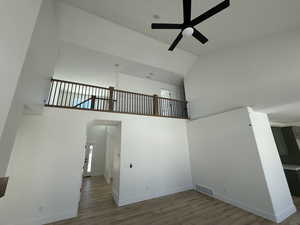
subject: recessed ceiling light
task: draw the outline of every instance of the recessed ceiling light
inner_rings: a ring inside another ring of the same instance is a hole
[[[160,16],[158,14],[154,14],[153,17],[155,19],[160,19]]]

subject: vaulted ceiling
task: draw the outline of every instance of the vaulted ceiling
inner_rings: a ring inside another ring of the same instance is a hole
[[[209,41],[205,46],[201,45],[198,41],[193,38],[186,38],[180,43],[179,47],[197,55],[201,55],[209,52],[213,50],[237,44],[241,44],[246,41],[263,37],[270,34],[293,29],[300,25],[300,0],[231,0],[231,6],[227,9],[197,26],[200,31],[208,37]],[[69,3],[88,12],[149,36],[166,43],[171,44],[179,31],[173,30],[151,30],[151,22],[168,22],[181,23],[183,19],[182,6],[182,0],[83,0],[63,0]],[[192,0],[192,17],[196,17],[222,1],[223,0]],[[159,19],[153,15],[159,15]]]

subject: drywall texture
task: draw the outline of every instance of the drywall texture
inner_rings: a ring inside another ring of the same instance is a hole
[[[20,2],[19,0],[2,0],[0,4],[0,25],[1,29],[0,50],[0,74],[3,82],[0,82],[0,94],[1,98],[0,103],[0,140],[1,138],[0,147],[0,177],[4,177],[11,151],[11,146],[9,146],[10,140],[6,139],[11,135],[9,135],[8,124],[6,126],[8,114],[11,109],[13,100],[25,58],[35,23],[41,4],[41,0],[25,0]]]
[[[300,45],[299,47],[300,30],[292,32],[287,32],[280,34],[275,34],[256,41],[230,48],[224,49],[199,58],[199,60],[194,65],[189,74],[185,79],[186,96],[188,101],[190,101],[190,113],[192,118],[198,118],[234,109],[239,107],[250,106],[259,111],[278,106],[268,112],[274,114],[275,121],[282,122],[289,121],[288,118],[277,117],[275,114],[281,111],[281,106],[294,102],[299,102],[300,91],[299,86],[300,79],[299,72],[300,68],[298,60],[300,57]],[[291,121],[299,121],[299,114]],[[289,109],[299,111],[299,106],[296,108]]]
[[[26,225],[41,224],[74,216],[77,214],[82,169],[84,158],[84,148],[86,140],[86,128],[88,123],[97,120],[121,121],[122,135],[119,131],[115,136],[121,136],[120,171],[120,184],[118,194],[119,206],[172,193],[186,190],[192,188],[187,137],[185,120],[138,116],[122,114],[56,109],[46,108],[43,115],[25,115],[19,130],[8,170],[10,182],[7,194],[0,202],[0,224],[19,224]],[[113,168],[113,173],[119,172]],[[114,155],[114,162],[118,155]],[[131,163],[134,168],[129,168]]]
[[[268,219],[279,222],[291,215],[295,210],[279,158],[276,147],[266,115],[249,112],[248,107],[236,110],[201,119],[190,121],[188,124],[188,133],[193,181],[194,185],[199,184],[205,187],[212,189],[215,197],[225,201]]]

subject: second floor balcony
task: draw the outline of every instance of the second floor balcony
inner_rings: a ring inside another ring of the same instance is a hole
[[[185,101],[160,97],[156,95],[149,95],[121,90],[116,89],[112,87],[108,88],[73,82],[55,79],[52,79],[48,98],[46,104],[47,107],[55,107],[72,109],[111,112],[133,114],[149,116],[155,116],[188,119],[187,108],[187,102]]]

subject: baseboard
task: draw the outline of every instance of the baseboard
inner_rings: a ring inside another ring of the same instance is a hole
[[[119,197],[118,192],[117,192],[113,190],[112,192],[113,198],[114,201],[117,206],[119,206]]]
[[[294,205],[290,206],[288,209],[283,212],[279,214],[275,215],[272,213],[266,212],[262,210],[256,208],[250,207],[243,203],[239,201],[230,199],[217,193],[214,193],[213,197],[219,200],[223,201],[227,203],[235,206],[249,212],[264,218],[271,221],[278,223],[280,223],[296,212],[296,209]]]
[[[51,216],[38,218],[27,220],[22,220],[22,222],[18,222],[13,224],[6,224],[9,225],[41,225],[55,222],[72,218],[77,217],[78,214],[77,209],[76,210],[70,211],[69,211],[62,213],[55,214]]]
[[[297,212],[297,210],[295,206],[296,205],[293,205],[291,206],[282,212],[276,215],[276,222],[279,223],[283,222],[285,220],[292,215]]]
[[[119,199],[119,203],[118,206],[123,206],[139,202],[143,201],[157,198],[173,194],[190,190],[193,190],[193,185],[187,185],[189,186],[184,186],[177,188],[170,189],[166,191],[155,193],[147,194],[132,196],[128,198],[124,199]]]

